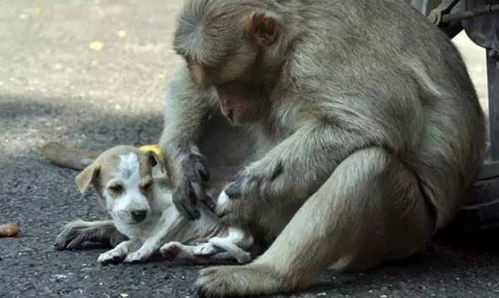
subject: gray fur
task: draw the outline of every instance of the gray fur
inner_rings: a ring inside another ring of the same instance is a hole
[[[462,204],[462,195],[476,175],[484,153],[484,119],[473,87],[459,54],[448,38],[405,2],[397,0],[364,1],[250,0],[192,0],[187,2],[179,19],[174,46],[178,53],[184,55],[192,73],[183,68],[170,84],[165,119],[165,127],[161,140],[162,148],[174,158],[180,147],[199,154],[198,146],[207,118],[217,110],[217,88],[228,81],[258,83],[269,103],[267,117],[245,126],[257,139],[257,160],[246,165],[229,185],[232,194],[237,187],[242,198],[216,208],[226,222],[251,226],[257,239],[275,240],[269,250],[251,264],[235,267],[215,267],[202,271],[198,284],[202,293],[215,296],[265,294],[308,287],[319,271],[330,265],[340,269],[363,269],[387,260],[404,257],[418,251],[436,230],[448,223]],[[256,50],[244,26],[252,12],[264,14],[277,20],[279,32],[277,40],[267,47]],[[172,158],[171,163],[180,181],[187,179]]]

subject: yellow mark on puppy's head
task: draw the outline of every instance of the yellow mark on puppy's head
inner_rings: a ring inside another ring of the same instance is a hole
[[[139,147],[139,150],[143,152],[152,152],[156,154],[156,156],[162,160],[164,159],[164,156],[159,146],[160,145],[155,144],[153,145],[146,145]]]

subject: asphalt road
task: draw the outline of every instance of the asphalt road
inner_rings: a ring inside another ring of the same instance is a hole
[[[36,148],[47,141],[57,141],[88,148],[105,148],[118,144],[142,144],[156,142],[162,126],[163,84],[179,64],[170,47],[175,12],[181,1],[175,0],[100,0],[5,1],[0,1],[0,137],[0,223],[18,221],[22,231],[18,238],[0,238],[0,297],[191,297],[195,295],[193,286],[199,267],[158,261],[144,264],[99,266],[96,260],[103,247],[81,251],[57,251],[52,248],[54,238],[64,224],[75,218],[98,219],[106,217],[94,195],[80,196],[73,182],[76,172],[47,164]],[[499,297],[499,256],[496,249],[460,248],[433,243],[422,253],[405,261],[385,265],[363,273],[347,274],[323,273],[317,286],[305,293],[297,293],[292,297]]]

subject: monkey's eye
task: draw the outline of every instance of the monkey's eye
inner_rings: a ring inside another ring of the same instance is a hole
[[[149,192],[152,188],[153,184],[153,181],[150,181],[140,186],[141,191],[145,192]]]
[[[118,195],[124,192],[124,186],[120,184],[114,184],[110,186],[109,185],[108,189],[110,192],[116,195]]]

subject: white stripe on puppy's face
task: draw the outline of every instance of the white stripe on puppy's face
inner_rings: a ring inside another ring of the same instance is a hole
[[[138,184],[140,180],[139,165],[138,156],[134,153],[132,152],[125,155],[121,155],[120,158],[120,162],[118,166],[118,169],[123,179],[128,179]]]
[[[108,209],[114,219],[125,224],[135,224],[147,220],[147,217],[150,213],[150,205],[146,196],[141,192],[140,187],[141,180],[139,159],[136,153],[131,152],[126,154],[119,156],[119,161],[114,172],[113,173],[114,179],[110,180],[106,188],[105,196]],[[113,185],[120,185],[122,190],[120,193],[113,193]],[[139,214],[146,214],[145,218]]]

